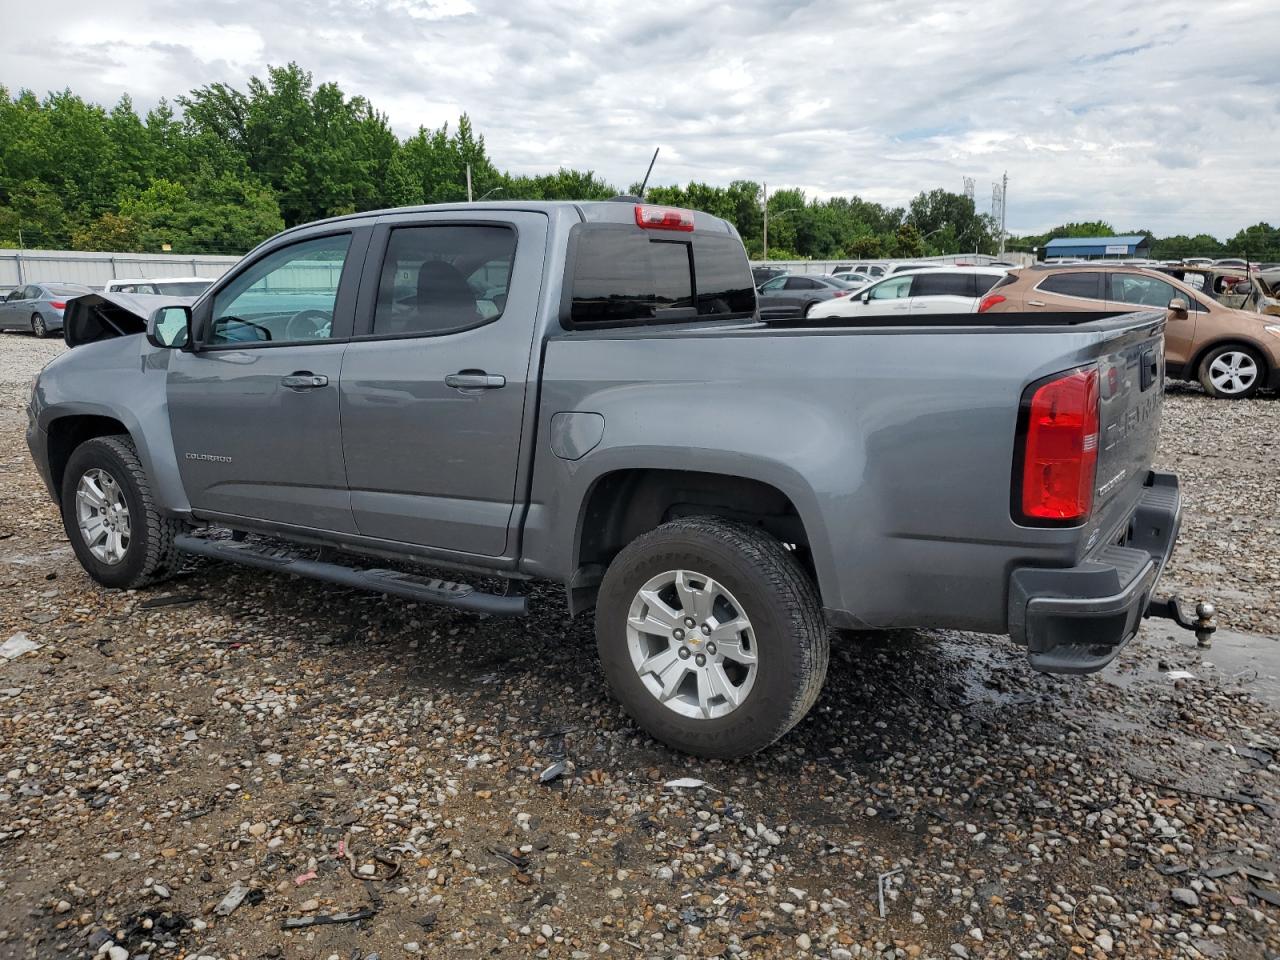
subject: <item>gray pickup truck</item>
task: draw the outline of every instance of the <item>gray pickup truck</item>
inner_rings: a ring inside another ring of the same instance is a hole
[[[525,613],[527,580],[563,583],[572,613],[594,608],[600,660],[615,695],[638,724],[665,743],[702,756],[736,757],[769,745],[799,721],[819,696],[833,631],[899,627],[945,627],[1012,635],[1038,670],[1072,673],[1101,669],[1135,633],[1176,539],[1181,506],[1176,476],[1151,471],[1164,385],[1163,314],[999,314],[849,321],[762,323],[747,258],[733,225],[707,214],[617,201],[434,206],[355,215],[294,228],[260,245],[192,305],[163,306],[144,322],[99,295],[68,311],[66,352],[47,366],[32,389],[28,443],[81,564],[103,586],[131,589],[164,578],[187,552],[491,615]],[[500,590],[434,578],[439,573],[507,585]]]

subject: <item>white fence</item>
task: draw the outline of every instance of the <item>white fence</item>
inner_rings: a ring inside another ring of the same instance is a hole
[[[751,261],[751,267],[765,266],[779,268],[789,273],[812,274],[827,274],[848,270],[856,264],[880,264],[888,267],[897,263],[910,262],[949,264],[988,265],[1000,259],[994,256],[977,253],[925,257],[884,259],[848,258],[836,260],[807,260],[785,261],[781,260]],[[1031,254],[1009,252],[1002,258],[1001,262],[1024,266],[1030,266],[1035,260]]]
[[[218,278],[240,259],[232,256],[117,253],[69,251],[27,250],[0,248],[0,295],[24,283],[56,282],[75,283],[100,288],[113,279],[194,276]]]

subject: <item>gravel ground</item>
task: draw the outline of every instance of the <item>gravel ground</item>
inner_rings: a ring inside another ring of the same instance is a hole
[[[1089,679],[1037,676],[1009,641],[945,631],[882,634],[836,645],[827,686],[814,712],[776,748],[742,763],[700,762],[674,754],[637,733],[606,694],[595,663],[590,618],[569,619],[556,591],[542,591],[528,621],[488,620],[226,566],[199,564],[174,582],[144,592],[103,592],[80,572],[21,442],[27,381],[60,346],[6,335],[0,339],[0,642],[20,632],[42,646],[0,667],[0,957],[216,958],[589,957],[1198,957],[1273,960],[1280,947],[1280,643],[1256,633],[1277,633],[1276,399],[1227,404],[1181,388],[1170,392],[1161,462],[1183,474],[1189,513],[1169,582],[1190,597],[1213,596],[1234,629],[1206,654],[1161,624],[1149,625],[1111,668]],[[565,774],[544,784],[538,774],[563,758]],[[881,917],[877,878],[888,876]]]

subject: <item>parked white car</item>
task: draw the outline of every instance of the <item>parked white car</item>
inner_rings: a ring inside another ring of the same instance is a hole
[[[939,267],[893,274],[870,285],[853,296],[823,302],[814,306],[808,315],[811,319],[828,318],[850,318],[936,314],[975,313],[981,300],[994,285],[1007,274],[1007,268],[966,266],[962,267]]]
[[[176,277],[121,279],[113,279],[104,286],[103,292],[188,297],[198,297],[214,282],[211,278],[190,276],[191,277]]]

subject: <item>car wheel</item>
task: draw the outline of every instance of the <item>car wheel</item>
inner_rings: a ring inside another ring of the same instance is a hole
[[[619,553],[606,572],[596,604],[597,643],[602,666],[613,693],[637,724],[657,739],[677,749],[702,757],[737,758],[767,747],[791,729],[812,708],[825,678],[829,656],[829,637],[815,584],[784,545],[760,529],[709,518],[689,518],[670,522],[636,539]]]
[[[35,337],[42,339],[49,337],[49,332],[45,321],[41,314],[36,313],[31,316],[31,330]]]
[[[130,589],[163,579],[178,567],[178,555],[173,542],[182,525],[161,515],[156,507],[150,484],[131,439],[126,436],[108,436],[88,440],[72,451],[61,484],[61,506],[64,528],[78,560],[91,577],[103,586]]]
[[[801,314],[802,318],[808,318],[811,311],[816,305],[818,301],[812,301],[807,303],[803,306]]]
[[[1213,397],[1229,399],[1244,399],[1254,396],[1261,385],[1265,366],[1259,353],[1253,348],[1241,345],[1224,345],[1209,352],[1202,360],[1199,370],[1199,379],[1205,390]]]

